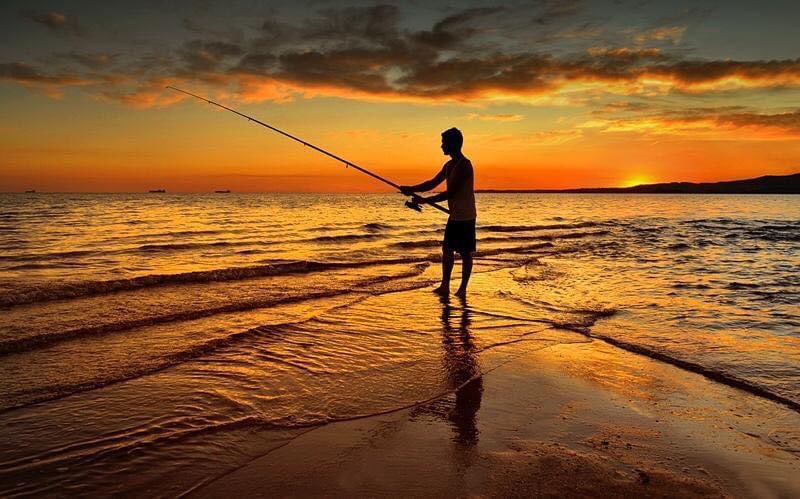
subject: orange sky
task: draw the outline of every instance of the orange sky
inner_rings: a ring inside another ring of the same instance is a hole
[[[16,10],[3,21],[16,42],[0,52],[0,191],[145,191],[156,187],[174,191],[384,191],[385,187],[293,142],[235,116],[162,88],[169,82],[215,98],[401,183],[415,183],[434,175],[444,160],[439,149],[440,131],[455,125],[465,133],[465,152],[476,167],[477,188],[557,188],[630,185],[674,180],[710,181],[800,172],[800,59],[787,48],[800,46],[793,31],[782,38],[748,21],[749,13],[732,7],[706,13],[675,7],[672,17],[652,6],[632,20],[601,18],[599,4],[588,7],[575,5],[574,9],[538,10],[524,6],[467,8],[457,12],[387,6],[337,7],[307,11],[288,6],[263,12],[255,24],[208,11],[207,18],[186,22],[188,11],[176,10],[174,22],[161,16],[148,31],[146,8],[127,22],[104,14],[102,7],[31,16]],[[739,22],[739,40],[753,39],[752,45],[731,45],[718,28]],[[546,28],[516,21],[525,15],[547,20]],[[533,27],[542,32],[533,48],[523,43]],[[577,30],[593,20],[596,29]]]

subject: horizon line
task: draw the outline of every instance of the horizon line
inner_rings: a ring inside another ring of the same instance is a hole
[[[388,190],[374,191],[244,191],[235,191],[230,189],[175,191],[170,191],[161,186],[159,193],[156,189],[145,191],[41,191],[34,189],[7,191],[0,191],[0,194],[395,194],[401,192]],[[605,189],[632,189],[650,186],[682,184],[705,185],[749,181],[770,177],[788,177],[800,175],[800,172],[780,175],[766,174],[755,177],[707,182],[677,181],[671,181],[641,184],[628,186],[588,187],[556,188],[528,188],[520,189],[486,188],[475,189],[475,193],[561,193],[593,193],[591,192],[573,192],[577,191],[587,191]]]

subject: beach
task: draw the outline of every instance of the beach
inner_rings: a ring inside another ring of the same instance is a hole
[[[122,495],[139,497],[324,496],[717,497],[791,497],[800,494],[800,349],[797,276],[800,203],[790,196],[479,195],[478,252],[469,298],[443,300],[430,292],[440,276],[438,249],[444,219],[433,211],[410,212],[393,195],[3,195],[0,240],[5,249],[0,262],[0,441],[0,496]]]
[[[623,353],[598,341],[532,349],[455,393],[393,413],[324,426],[302,434],[237,470],[198,485],[187,497],[220,497],[232,494],[251,497],[284,496],[543,497],[792,497],[798,495],[796,432],[799,422],[797,413],[634,354]]]

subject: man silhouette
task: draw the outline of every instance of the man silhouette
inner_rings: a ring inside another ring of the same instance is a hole
[[[474,176],[472,164],[462,153],[463,135],[457,128],[450,128],[442,133],[442,141],[441,146],[443,153],[451,157],[433,179],[416,185],[400,187],[402,193],[415,197],[418,202],[431,203],[447,200],[450,213],[442,244],[442,283],[433,291],[441,295],[449,295],[450,279],[454,262],[454,253],[458,252],[462,259],[462,281],[455,295],[465,297],[473,265],[472,255],[476,248],[476,210],[474,192]],[[446,191],[427,197],[418,197],[413,193],[429,191],[446,180]]]

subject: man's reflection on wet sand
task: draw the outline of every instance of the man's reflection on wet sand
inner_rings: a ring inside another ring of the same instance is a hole
[[[455,432],[454,440],[460,444],[477,445],[479,432],[476,420],[477,413],[480,407],[483,389],[483,381],[478,364],[477,350],[473,342],[469,328],[471,322],[470,311],[465,298],[459,299],[452,303],[447,297],[443,297],[441,319],[443,328],[442,335],[443,361],[451,389],[457,389],[455,396],[455,407],[447,414]]]

